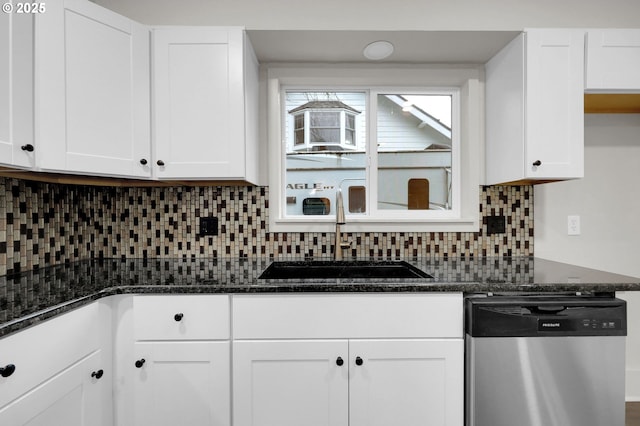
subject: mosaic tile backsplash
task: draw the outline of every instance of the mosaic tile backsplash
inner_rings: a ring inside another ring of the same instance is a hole
[[[269,200],[267,187],[197,187],[113,188],[51,184],[0,177],[0,275],[89,258],[142,258],[209,257],[290,258],[330,256],[332,252],[333,233],[270,233],[268,229]],[[416,257],[533,256],[533,188],[529,186],[482,187],[479,209],[482,220],[481,229],[472,233],[424,233],[416,232],[358,233],[348,234],[355,243],[351,257],[399,258]],[[200,237],[199,232],[199,217],[218,217],[220,235]],[[487,235],[487,216],[506,216],[505,233]]]

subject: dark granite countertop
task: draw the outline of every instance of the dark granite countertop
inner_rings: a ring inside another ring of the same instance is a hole
[[[97,299],[116,294],[246,293],[301,292],[460,292],[468,293],[507,292],[569,292],[593,293],[623,291],[640,291],[640,279],[531,257],[497,258],[484,258],[412,259],[407,262],[433,276],[432,278],[390,279],[331,279],[295,280],[257,279],[273,259],[106,259],[81,261],[0,277],[0,336],[6,335]]]

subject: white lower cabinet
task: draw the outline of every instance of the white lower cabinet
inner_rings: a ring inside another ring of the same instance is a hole
[[[85,426],[106,425],[103,421],[107,411],[110,407],[104,405],[102,396],[108,383],[103,379],[104,375],[100,350],[75,363],[0,410],[0,421],[3,425],[20,426]]]
[[[116,340],[118,362],[116,391],[119,395],[116,417],[119,425],[152,426],[231,426],[230,337],[229,295],[135,295],[132,300],[122,299],[118,301],[118,310],[126,314],[120,318]],[[132,316],[125,313],[130,307]]]
[[[246,341],[234,342],[234,425],[325,426],[348,426],[348,342],[344,340],[306,340],[304,341]],[[343,365],[336,364],[339,359],[343,359]]]
[[[234,296],[233,301],[233,404],[234,426],[299,426],[369,426],[398,425],[463,426],[464,349],[462,335],[462,294],[409,295],[369,294],[365,295],[268,295]]]
[[[112,371],[108,305],[99,301],[53,318],[34,326],[0,339],[0,367],[15,366],[13,373],[7,377],[0,377],[0,425],[15,426],[112,426]]]
[[[440,425],[462,425],[463,347],[462,339],[440,340],[373,340],[351,341],[349,345],[350,359],[349,367],[350,375],[349,390],[350,426],[383,426],[396,424],[405,426]]]
[[[139,342],[135,344],[136,361],[131,365],[135,367],[134,390],[135,404],[134,411],[135,425],[173,426],[177,425],[204,426],[230,426],[229,410],[230,404],[230,383],[229,342],[193,342]]]
[[[462,293],[414,294],[164,295],[117,295],[88,305],[28,329],[0,339],[0,366],[16,365],[15,373],[0,379],[0,425],[21,426],[232,426],[390,426],[463,426],[463,362]]]
[[[269,425],[290,426],[386,426],[396,424],[405,426],[434,425],[462,425],[462,413],[463,349],[461,340],[384,340],[261,341],[234,342],[234,425],[239,426],[265,426]]]

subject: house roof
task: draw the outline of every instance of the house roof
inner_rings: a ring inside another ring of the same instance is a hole
[[[449,139],[452,137],[451,128],[427,112],[415,105],[411,105],[411,108],[407,111],[421,121],[422,125],[428,125]],[[407,100],[402,95],[386,95],[387,98],[402,107]]]
[[[289,111],[290,115],[291,114],[302,111],[308,109],[343,109],[359,114],[362,112],[340,101],[334,100],[325,100],[323,101],[311,101],[304,104]]]

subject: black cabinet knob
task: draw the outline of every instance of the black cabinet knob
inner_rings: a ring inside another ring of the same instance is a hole
[[[355,361],[356,365],[361,366],[363,364],[363,360],[362,358],[358,356]]]
[[[34,150],[34,146],[31,144],[26,144],[21,146],[21,149],[28,152],[33,152]]]
[[[91,375],[91,377],[96,377],[94,378],[99,379],[103,376],[104,372],[101,368],[100,370],[92,372]]]
[[[339,356],[336,360],[336,364],[339,366],[342,366],[344,364],[344,360],[340,357]]]
[[[184,315],[183,313],[178,313],[174,315],[174,320],[177,322],[181,321],[183,319]]]
[[[140,164],[143,165],[147,165],[148,161],[144,158],[141,158],[143,159],[140,159]]]
[[[139,360],[138,359],[135,363],[135,366],[136,368],[140,368],[145,364],[146,360],[144,358]]]
[[[537,160],[532,163],[534,167],[535,165],[536,167],[541,165],[543,163],[539,160]]]
[[[157,165],[160,166],[164,166],[165,164],[163,160],[157,160]]]
[[[5,378],[10,376],[15,372],[16,368],[14,364],[9,364],[4,367],[0,367],[0,376],[4,377]]]

